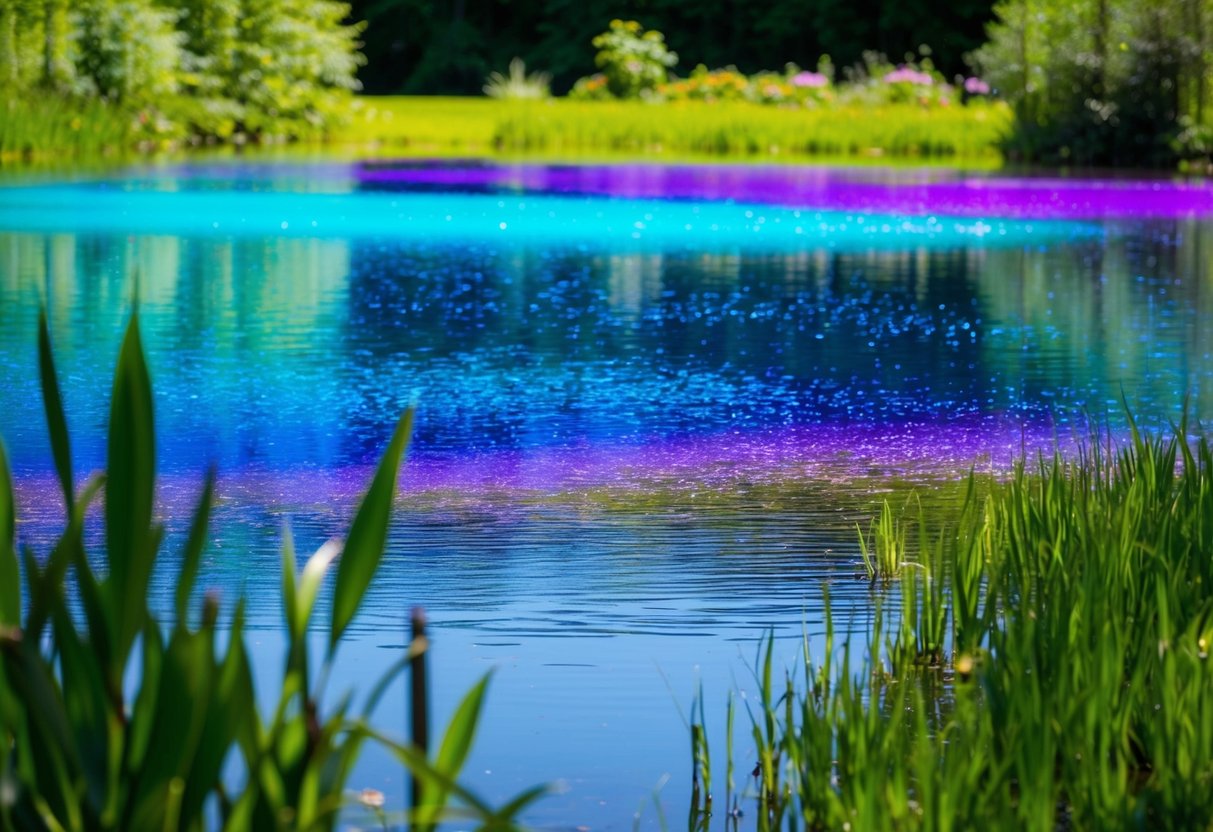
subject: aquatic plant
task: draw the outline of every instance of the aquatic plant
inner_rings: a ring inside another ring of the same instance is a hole
[[[1166,440],[1133,433],[1123,446],[1095,439],[1075,460],[1056,456],[1020,464],[1005,483],[971,477],[965,504],[937,538],[920,534],[922,552],[878,601],[863,659],[856,659],[849,638],[838,654],[827,594],[826,650],[818,661],[806,649],[782,680],[772,671],[774,639],[763,639],[756,662],[758,693],[752,719],[756,777],[748,792],[758,805],[758,829],[909,829],[1206,828],[1213,813],[1213,703],[1213,666],[1208,659],[1213,627],[1213,448],[1205,437],[1191,441],[1184,423]]]
[[[882,501],[880,513],[871,522],[867,536],[857,524],[861,557],[867,574],[870,580],[892,581],[901,572],[907,556],[906,541],[907,528],[895,515],[887,499]]]
[[[64,532],[43,561],[26,548],[18,562],[12,477],[0,446],[0,827],[6,830],[153,829],[333,829],[349,799],[345,791],[355,760],[366,741],[382,742],[405,763],[418,785],[411,820],[427,829],[456,804],[486,828],[510,828],[519,812],[544,791],[533,789],[495,810],[456,782],[473,740],[488,680],[483,678],[460,703],[435,755],[380,734],[368,722],[387,685],[422,659],[427,646],[417,637],[356,708],[352,691],[332,704],[325,695],[335,656],[382,558],[399,470],[411,430],[412,410],[402,415],[343,543],[326,542],[298,573],[290,529],[283,532],[281,584],[287,643],[284,673],[276,704],[269,714],[259,712],[244,636],[244,601],[237,600],[226,625],[220,625],[220,599],[209,592],[195,608],[195,592],[217,480],[212,470],[203,484],[176,574],[172,622],[158,621],[150,606],[151,577],[160,553],[163,527],[154,516],[156,464],[151,384],[140,339],[137,315],[132,315],[117,361],[109,422],[106,471],[78,489],[45,314],[39,321],[39,353],[43,399],[66,517]],[[325,649],[315,669],[309,643],[317,597],[334,560],[337,564]],[[104,496],[104,569],[86,544],[84,530],[93,502]],[[363,795],[362,804],[379,808],[383,796]]]

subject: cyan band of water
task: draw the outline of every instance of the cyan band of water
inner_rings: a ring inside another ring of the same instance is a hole
[[[0,189],[0,230],[14,231],[246,236],[373,237],[491,244],[536,243],[665,250],[680,248],[794,250],[810,246],[844,250],[918,247],[1019,246],[1100,234],[1099,225],[1072,221],[961,218],[833,211],[812,211],[752,203],[700,202],[535,195],[388,193],[323,194],[129,190],[110,186],[73,186]]]

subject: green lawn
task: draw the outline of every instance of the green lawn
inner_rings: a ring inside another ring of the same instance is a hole
[[[788,109],[745,102],[683,102],[658,104],[635,101],[506,101],[484,98],[414,97],[366,97],[356,98],[350,123],[332,136],[333,143],[417,154],[499,155],[510,154],[678,157],[900,159],[962,160],[998,163],[998,143],[1011,126],[1011,110],[1003,104],[925,108],[911,103],[876,107],[840,106],[817,109]]]

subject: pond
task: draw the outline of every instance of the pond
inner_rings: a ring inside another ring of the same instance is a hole
[[[1095,424],[1123,429],[1126,404],[1146,425],[1213,413],[1213,188],[1166,181],[1025,178],[938,170],[707,165],[550,166],[412,162],[239,162],[154,166],[93,179],[10,183],[0,191],[0,428],[16,470],[22,540],[45,547],[60,513],[38,391],[35,336],[39,305],[48,309],[79,470],[102,466],[111,371],[135,287],[156,396],[161,509],[170,526],[159,604],[172,605],[167,579],[206,466],[217,464],[221,500],[200,584],[249,597],[255,656],[269,688],[280,661],[277,559],[284,521],[304,552],[341,533],[402,408],[415,401],[419,415],[386,561],[344,650],[336,688],[363,686],[399,654],[410,607],[425,606],[433,625],[433,691],[444,721],[459,693],[492,668],[489,705],[467,779],[495,801],[540,781],[565,784],[525,818],[536,827],[610,829],[659,826],[686,811],[690,782],[687,732],[681,719],[700,680],[721,725],[727,691],[748,689],[756,641],[772,630],[789,660],[805,632],[820,647],[825,586],[839,629],[862,631],[872,608],[856,538],[882,497],[948,501],[970,467],[1002,469],[1018,454],[1081,440]],[[368,754],[353,781],[403,802],[402,774],[381,756]],[[393,690],[376,717],[386,729],[403,731],[403,690]],[[754,764],[740,743],[738,772]]]

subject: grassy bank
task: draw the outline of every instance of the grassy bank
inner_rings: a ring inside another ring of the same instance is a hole
[[[1182,429],[1169,441],[1134,437],[1124,449],[1097,446],[1076,462],[1057,458],[1019,467],[1008,482],[974,482],[961,517],[938,536],[922,533],[886,507],[865,536],[864,561],[877,610],[865,645],[802,660],[781,679],[775,670],[771,640],[757,661],[760,695],[751,712],[757,776],[741,789],[757,800],[759,829],[1016,829],[1209,829],[1213,811],[1213,665],[1208,657],[1213,631],[1213,452],[1207,439],[1190,445]],[[692,820],[705,823],[711,812],[711,762],[701,702],[693,735],[695,767],[700,784]],[[737,791],[730,758],[724,804],[731,809]]]
[[[481,98],[401,97],[358,97],[326,138],[299,146],[408,155],[657,158],[905,160],[994,164],[1000,157],[996,146],[1012,122],[1008,108],[998,104],[925,108],[914,104],[840,105],[815,109],[787,109],[741,101],[716,102],[682,101],[654,104],[637,101],[516,101]],[[60,99],[0,101],[0,163],[92,162],[189,148],[192,140],[176,121],[91,101],[70,106]]]
[[[1010,126],[1010,112],[1000,104],[928,109],[912,104],[785,109],[741,101],[719,102],[685,101],[654,104],[637,101],[515,101],[473,98],[363,97],[357,100],[349,122],[330,137],[334,144],[374,146],[418,153],[521,154],[624,154],[648,157],[701,155],[737,158],[822,157],[998,159],[998,142]]]

